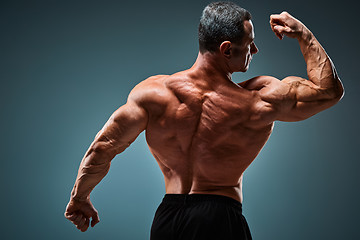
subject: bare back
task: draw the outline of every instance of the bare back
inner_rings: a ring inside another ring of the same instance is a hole
[[[149,79],[150,83],[163,87],[161,95],[158,100],[163,102],[161,110],[152,111],[150,105],[148,124],[146,130],[146,138],[150,149],[157,161],[165,177],[166,193],[202,193],[226,195],[240,201],[242,200],[241,187],[242,174],[258,154],[271,134],[273,123],[267,120],[262,111],[257,111],[263,103],[255,92],[243,88],[230,81],[225,84],[213,83],[205,79],[200,79],[186,71],[170,76],[161,76]]]
[[[146,138],[150,149],[164,174],[166,193],[185,194],[195,193],[224,195],[242,202],[242,174],[259,153],[271,134],[274,121],[302,121],[336,104],[342,97],[344,93],[343,87],[332,62],[320,44],[310,30],[298,20],[286,12],[270,16],[270,27],[280,40],[285,36],[297,39],[307,66],[308,80],[300,77],[290,76],[281,80],[268,76],[259,76],[238,84],[231,81],[231,73],[247,71],[253,55],[258,52],[254,39],[254,29],[251,21],[244,21],[244,35],[240,43],[222,41],[216,51],[200,51],[194,65],[188,70],[169,76],[164,75],[151,77],[140,83],[129,94],[127,103],[116,110],[96,136],[81,162],[77,177],[65,215],[71,221],[82,231],[86,231],[91,217],[93,227],[99,220],[97,212],[90,201],[90,194],[93,189],[108,172],[112,159],[127,148],[142,131],[146,130]]]

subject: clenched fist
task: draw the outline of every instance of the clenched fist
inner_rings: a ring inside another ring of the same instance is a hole
[[[92,204],[89,199],[83,200],[79,200],[71,199],[66,208],[65,214],[64,214],[66,218],[72,222],[77,228],[83,232],[84,232],[88,229],[90,221],[90,218],[92,218],[91,225],[91,227],[93,227],[100,221],[99,218],[97,210],[96,210]]]
[[[280,14],[272,14],[270,17],[270,22],[271,28],[272,30],[279,39],[282,40],[284,36],[285,35],[291,38],[295,38],[299,39],[303,37],[304,35],[309,33],[309,31],[304,24],[297,19],[292,16],[288,13],[284,11]]]

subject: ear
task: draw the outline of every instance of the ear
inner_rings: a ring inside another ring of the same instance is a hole
[[[225,41],[223,42],[222,42],[219,49],[220,49],[221,54],[225,56],[226,58],[230,58],[231,54],[231,42],[229,41]]]

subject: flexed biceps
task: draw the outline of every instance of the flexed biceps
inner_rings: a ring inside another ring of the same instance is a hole
[[[250,12],[230,2],[216,2],[210,4],[204,9],[199,26],[199,52],[195,64],[189,69],[169,75],[159,75],[148,78],[137,85],[130,94],[128,103],[117,110],[105,125],[93,142],[81,163],[78,174],[65,215],[71,221],[82,231],[86,231],[90,223],[93,227],[99,220],[97,212],[90,202],[90,192],[108,172],[111,160],[116,154],[120,153],[133,142],[140,132],[146,129],[146,138],[148,145],[164,176],[166,194],[154,217],[151,233],[151,240],[167,240],[171,239],[188,240],[251,239],[250,230],[242,213],[242,181],[245,170],[254,160],[268,140],[273,130],[274,121],[300,121],[310,117],[336,104],[344,94],[343,87],[332,62],[311,31],[301,22],[286,12],[270,15],[270,26],[280,40],[285,36],[297,39],[307,66],[308,79],[296,76],[289,76],[281,80],[271,76],[258,76],[241,83],[233,83],[232,72],[247,72],[253,56],[258,52],[255,42],[255,33]]]

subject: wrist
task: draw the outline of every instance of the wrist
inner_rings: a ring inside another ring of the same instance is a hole
[[[302,30],[300,35],[299,33],[298,40],[300,42],[304,42],[302,43],[311,42],[313,38],[314,37],[312,33],[307,27],[303,25]]]
[[[71,201],[80,202],[85,202],[89,200],[91,198],[89,197],[80,197],[74,196],[76,197],[72,196],[70,198]]]
[[[74,187],[73,192],[72,190],[70,198],[71,200],[80,201],[86,201],[90,199],[90,195],[83,195],[79,194],[76,190],[76,187]]]

